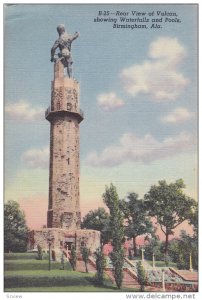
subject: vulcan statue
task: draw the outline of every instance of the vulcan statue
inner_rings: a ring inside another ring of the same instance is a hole
[[[59,35],[59,37],[55,42],[52,48],[51,49],[51,62],[54,62],[58,60],[59,59],[67,70],[67,74],[70,79],[72,76],[72,66],[73,62],[71,54],[71,44],[78,36],[79,38],[79,33],[77,32],[72,36],[65,32],[65,26],[61,24],[57,26],[57,30]],[[55,58],[55,52],[58,47],[60,51],[58,54],[58,58]]]

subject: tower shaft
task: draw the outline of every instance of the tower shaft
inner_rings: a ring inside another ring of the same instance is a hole
[[[46,118],[50,123],[50,151],[49,196],[49,201],[47,223],[48,228],[62,228],[71,230],[80,229],[80,215],[79,192],[79,179],[80,175],[79,166],[79,124],[83,119],[83,117],[79,107],[79,85],[76,80],[64,76],[64,65],[59,61],[55,63],[54,70],[54,79],[52,82],[51,107],[46,112]]]

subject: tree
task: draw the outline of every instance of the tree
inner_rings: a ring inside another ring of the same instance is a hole
[[[182,230],[179,238],[175,239],[172,240],[169,245],[169,254],[172,259],[177,265],[178,269],[189,269],[190,267],[190,253],[192,257],[193,268],[198,270],[198,242],[196,237],[194,235],[193,237],[187,234],[186,231]]]
[[[195,200],[185,195],[182,190],[185,186],[183,180],[179,179],[174,183],[167,184],[165,180],[159,181],[158,187],[157,185],[152,185],[149,191],[145,196],[145,201],[146,205],[145,206],[148,211],[150,216],[155,217],[162,231],[165,235],[165,256],[169,255],[168,254],[168,246],[169,236],[174,234],[173,230],[183,222],[183,221],[188,220],[196,204]]]
[[[139,263],[138,261],[136,265],[137,267],[137,278],[140,285],[140,291],[143,292],[144,292],[145,288],[145,286],[147,283],[147,278],[146,273],[140,260]]]
[[[101,232],[101,239],[104,244],[108,242],[110,239],[110,233],[111,233],[109,225],[109,215],[105,210],[104,208],[97,208],[99,209],[89,211],[87,215],[84,218],[82,223],[81,224],[81,228],[97,230]]]
[[[76,250],[74,245],[72,245],[71,250],[70,256],[71,254],[70,258],[70,262],[73,270],[75,271],[76,270],[77,260],[77,255]]]
[[[64,254],[62,251],[61,256],[61,263],[60,270],[64,270],[65,267],[64,262],[65,262],[64,258]]]
[[[191,226],[192,224],[194,228],[194,232],[197,239],[198,235],[198,203],[196,203],[196,205],[192,211],[189,217],[189,223]]]
[[[43,252],[42,248],[38,243],[37,248],[37,258],[38,260],[42,260],[43,258]]]
[[[104,255],[101,249],[99,248],[98,248],[95,253],[96,263],[96,271],[97,269],[96,277],[98,284],[102,286],[104,282],[104,269],[106,265],[106,263]]]
[[[24,213],[20,210],[19,204],[16,201],[10,200],[8,202],[4,204],[4,248],[5,252],[25,252],[27,249],[27,245],[28,229],[26,225],[25,217]]]
[[[82,247],[81,250],[82,257],[85,264],[86,272],[87,273],[88,273],[88,269],[87,265],[89,260],[90,251],[91,250],[86,247]]]
[[[111,183],[110,187],[106,187],[106,190],[103,196],[104,203],[106,204],[110,211],[110,225],[112,237],[112,241],[113,251],[110,255],[110,257],[112,261],[113,267],[113,271],[116,284],[119,289],[121,288],[123,277],[124,252],[123,246],[122,243],[124,237],[124,233],[123,218],[119,205],[119,200],[117,192],[115,186]]]
[[[153,258],[153,253],[155,256],[155,260],[161,260],[162,258],[162,253],[161,251],[162,243],[158,237],[154,235],[148,240],[149,243],[145,246],[144,250],[145,250],[144,254],[146,259],[152,260]]]
[[[130,193],[127,198],[126,200],[121,200],[120,203],[120,208],[123,213],[124,217],[127,221],[127,225],[125,229],[125,233],[128,237],[133,239],[134,257],[137,253],[136,238],[141,235],[148,233],[152,233],[153,231],[153,226],[147,215],[147,213],[145,209],[144,203],[142,199],[138,199],[138,194],[134,193]]]

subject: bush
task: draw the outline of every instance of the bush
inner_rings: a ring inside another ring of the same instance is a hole
[[[119,289],[121,288],[123,277],[123,273],[124,255],[124,251],[121,247],[121,249],[114,251],[110,253],[110,257],[112,261],[113,267],[113,272],[116,284]]]
[[[75,245],[72,245],[71,250],[70,264],[71,264],[73,270],[75,271],[76,270],[77,260],[77,255],[76,250],[74,246]]]
[[[87,265],[89,258],[90,253],[90,249],[89,249],[86,247],[82,247],[81,250],[82,257],[85,264],[86,272],[87,273],[88,273],[88,269]]]
[[[143,267],[141,262],[139,261],[137,264],[137,273],[138,281],[140,285],[140,291],[143,292],[144,292],[145,286],[147,283],[147,278],[146,273]]]
[[[106,265],[106,261],[103,252],[102,254],[102,250],[98,248],[95,253],[96,263],[96,268],[97,272],[96,275],[96,280],[98,284],[98,285],[102,286],[104,282],[104,269]]]
[[[166,255],[164,256],[164,260],[166,267],[168,267],[170,263],[171,259],[172,258],[168,255]]]
[[[60,270],[64,270],[64,253],[62,251],[61,260],[61,265]]]
[[[37,251],[38,249],[37,254],[37,260],[42,260],[43,258],[43,254],[42,247],[39,245],[37,245]]]

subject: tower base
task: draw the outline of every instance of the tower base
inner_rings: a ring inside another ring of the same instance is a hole
[[[33,230],[29,232],[28,245],[28,250],[37,250],[37,246],[40,245],[43,251],[47,251],[51,250],[52,258],[56,260],[61,260],[61,255],[63,250],[70,251],[73,244],[78,254],[82,247],[86,247],[90,249],[92,255],[100,245],[100,232],[95,230],[89,230],[81,229],[72,231],[58,228],[44,228],[40,230]]]

